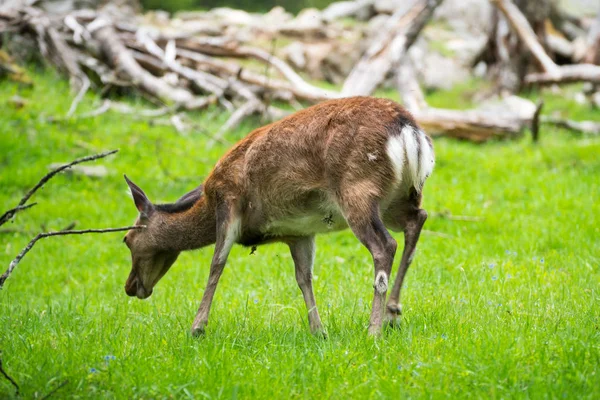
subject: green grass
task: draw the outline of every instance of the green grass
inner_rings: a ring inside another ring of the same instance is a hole
[[[188,333],[205,285],[212,247],[182,255],[146,302],[127,297],[123,288],[131,263],[120,233],[44,239],[25,257],[0,293],[0,345],[4,367],[21,385],[24,398],[40,398],[67,380],[53,398],[433,398],[600,398],[600,254],[600,139],[581,138],[545,127],[540,145],[533,146],[528,139],[479,145],[436,138],[437,167],[425,188],[424,207],[430,214],[403,292],[403,326],[374,340],[366,334],[372,295],[372,267],[370,255],[348,231],[317,238],[315,291],[329,340],[313,339],[308,330],[304,303],[294,278],[291,257],[284,245],[263,246],[252,256],[246,248],[234,248],[217,292],[206,337],[194,340]],[[76,220],[78,229],[126,226],[137,216],[121,174],[128,173],[156,202],[173,201],[200,182],[227,146],[206,150],[207,136],[197,132],[183,137],[167,126],[156,126],[111,112],[96,118],[49,124],[46,117],[65,114],[72,99],[66,83],[51,72],[33,72],[34,88],[29,90],[4,81],[0,86],[0,211],[13,207],[53,162],[65,162],[97,151],[120,148],[118,155],[98,162],[110,169],[107,178],[94,179],[64,174],[56,177],[31,199],[39,205],[18,215],[13,224],[3,225],[26,233],[0,233],[0,265],[4,269],[33,235],[42,229],[60,229]],[[558,97],[547,97],[547,108],[582,118],[597,119],[598,115]],[[227,117],[216,109],[197,117],[198,123],[208,132],[216,130]],[[6,101],[16,93],[30,102],[17,110]],[[13,388],[0,376],[0,399],[13,396]],[[232,141],[245,135],[258,121],[249,122],[228,137]],[[447,214],[480,217],[480,221],[458,221],[441,216]],[[89,94],[80,111],[93,108],[101,100]]]

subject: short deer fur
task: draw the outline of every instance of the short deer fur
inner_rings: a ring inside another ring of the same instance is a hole
[[[174,204],[153,205],[139,187],[125,177],[140,215],[135,224],[146,225],[146,229],[128,231],[124,239],[132,254],[132,269],[125,286],[126,294],[143,299],[151,295],[154,286],[176,260],[180,252],[215,244],[208,282],[192,327],[193,335],[203,334],[207,324],[214,293],[233,244],[255,246],[271,242],[288,243],[295,266],[295,274],[308,310],[308,321],[312,332],[324,334],[312,287],[312,274],[315,251],[314,235],[349,228],[372,255],[374,264],[374,293],[369,332],[376,335],[380,332],[384,317],[395,323],[401,311],[399,303],[400,290],[427,215],[420,207],[423,185],[435,165],[431,140],[417,125],[411,114],[393,101],[368,97],[354,97],[329,101],[313,106],[274,123],[254,130],[220,159],[202,186],[185,195]],[[397,244],[386,228],[404,232],[404,248],[398,272],[385,308],[384,304]]]

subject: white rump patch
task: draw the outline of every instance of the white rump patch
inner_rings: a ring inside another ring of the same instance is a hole
[[[389,158],[393,166],[397,181],[401,182],[402,180],[405,158],[404,144],[400,136],[391,136],[388,141],[386,150]]]
[[[388,286],[388,278],[387,274],[383,271],[379,271],[376,276],[374,286],[375,290],[380,294],[384,294],[387,290]]]
[[[408,184],[415,187],[416,191],[420,191],[427,177],[432,173],[434,165],[434,155],[431,147],[429,144],[424,132],[419,130],[415,131],[413,127],[407,125],[402,128],[401,134],[390,137],[387,144],[387,152],[394,169],[396,177],[399,182],[405,177],[409,179]]]
[[[430,145],[425,135],[422,131],[419,131],[419,139],[421,143],[420,150],[421,148],[421,155],[419,169],[419,177],[421,181],[421,187],[428,176],[429,177],[433,171],[435,163],[435,159],[432,147]]]

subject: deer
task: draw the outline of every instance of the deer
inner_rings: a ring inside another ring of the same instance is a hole
[[[383,323],[398,324],[401,314],[400,291],[408,269],[412,261],[422,228],[427,218],[427,212],[420,208],[424,183],[433,170],[435,161],[432,142],[408,111],[394,101],[370,97],[353,97],[326,101],[297,112],[278,121],[254,130],[222,156],[202,184],[172,204],[152,204],[142,189],[124,175],[139,213],[135,223],[146,228],[128,231],[123,240],[131,252],[132,268],[125,285],[127,295],[145,299],[151,295],[154,287],[176,261],[180,252],[215,245],[207,283],[191,331],[194,336],[205,335],[214,294],[233,244],[253,247],[274,242],[282,242],[288,245],[295,268],[295,277],[308,311],[308,322],[312,334],[326,336],[317,307],[312,284],[316,235],[349,228],[370,253],[374,264],[373,287],[374,291],[368,333],[376,336],[381,333]],[[386,297],[397,244],[387,229],[404,234],[404,246],[397,274],[386,304]]]

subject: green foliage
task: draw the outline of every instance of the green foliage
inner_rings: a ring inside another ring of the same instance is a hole
[[[216,295],[206,338],[194,339],[188,335],[208,274],[212,248],[183,254],[145,302],[127,297],[123,288],[131,263],[120,233],[44,239],[26,256],[0,293],[0,341],[4,368],[20,383],[24,398],[42,397],[67,379],[54,398],[458,398],[600,398],[599,264],[600,232],[600,139],[581,139],[562,131],[544,128],[540,145],[533,146],[528,139],[479,145],[436,138],[437,168],[426,184],[424,207],[430,214],[403,295],[404,314],[401,329],[388,331],[377,341],[366,335],[372,292],[372,258],[349,231],[317,238],[315,291],[329,340],[321,341],[309,335],[303,298],[295,282],[291,257],[283,244],[260,247],[254,256],[244,248],[234,247]],[[42,225],[56,231],[77,220],[77,228],[128,226],[137,215],[121,175],[126,172],[157,202],[173,201],[202,181],[227,146],[206,150],[207,137],[200,131],[184,137],[171,129],[110,112],[95,118],[49,123],[47,117],[66,114],[72,98],[67,84],[51,72],[32,72],[33,89],[5,82],[0,85],[0,210],[9,209],[47,170],[48,165],[107,149],[120,148],[118,155],[101,161],[111,172],[105,179],[93,179],[65,174],[56,177],[31,200],[40,203],[1,228],[20,228],[27,233],[0,233],[0,264],[4,269]],[[197,116],[198,124],[208,132],[217,130],[228,116],[216,109]],[[575,105],[557,96],[547,98],[547,108],[575,114]],[[26,107],[14,110],[5,100],[16,94],[30,100]],[[231,134],[228,139],[238,140],[261,121],[253,121]],[[14,392],[8,381],[0,378],[0,398],[11,397]],[[81,113],[98,105],[100,99],[90,93],[82,105]],[[480,217],[481,221],[460,221],[443,217],[448,214]],[[598,115],[578,107],[577,117],[592,119]]]
[[[303,0],[299,1],[291,0],[262,0],[258,1],[252,0],[228,0],[224,1],[220,0],[172,0],[168,2],[157,0],[142,0],[141,2],[144,9],[148,10],[155,9],[160,9],[171,12],[198,9],[209,9],[217,7],[228,7],[245,10],[251,12],[266,12],[276,6],[280,6],[289,12],[296,13],[305,8],[313,7],[321,9],[332,3],[332,0]]]

